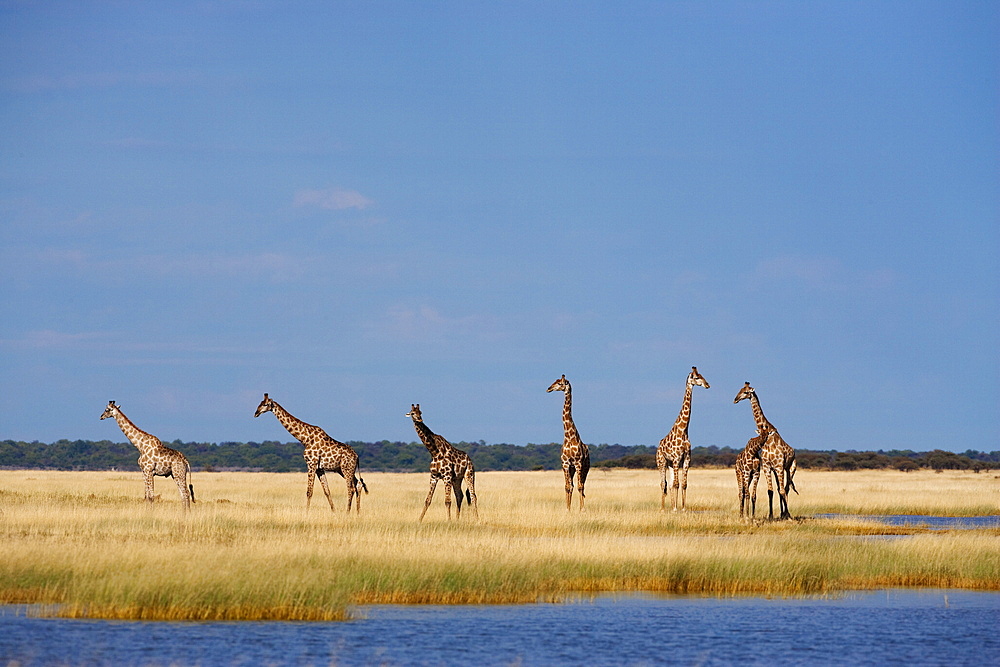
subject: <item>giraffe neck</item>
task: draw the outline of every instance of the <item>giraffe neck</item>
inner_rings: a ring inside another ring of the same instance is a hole
[[[755,458],[760,458],[760,452],[767,438],[763,436],[758,436],[749,440],[747,446],[745,447],[745,451]]]
[[[751,393],[751,400],[753,415],[758,428],[762,433],[766,430],[773,430],[773,428],[765,417],[757,397],[755,393]]]
[[[150,441],[153,436],[141,430],[118,409],[114,413],[115,420],[127,438],[140,452],[145,453],[152,451],[156,448]]]
[[[282,425],[293,437],[302,442],[301,437],[305,435],[306,428],[308,425],[292,415],[276,402],[272,402],[272,411],[278,420]]]
[[[414,420],[414,426],[416,431],[422,442],[431,454],[432,456],[436,456],[439,452],[439,449],[435,441],[435,434],[421,421]]]
[[[681,409],[674,426],[674,431],[683,433],[687,433],[690,420],[693,384],[687,383],[684,398]]]
[[[565,390],[565,394],[563,414],[564,436],[564,443],[578,442],[580,440],[579,435],[572,418],[571,410],[572,406],[571,390],[568,386]]]

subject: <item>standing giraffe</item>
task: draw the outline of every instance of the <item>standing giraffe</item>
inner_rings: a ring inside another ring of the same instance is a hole
[[[760,451],[767,439],[767,434],[760,431],[758,426],[758,435],[750,439],[745,447],[737,457],[735,463],[735,470],[739,492],[740,518],[744,516],[745,508],[748,516],[755,517],[756,490],[759,479],[761,466]]]
[[[584,487],[590,467],[590,459],[588,447],[580,438],[572,418],[571,410],[572,406],[571,387],[570,383],[563,374],[561,378],[552,383],[546,392],[559,391],[564,391],[565,395],[563,411],[564,440],[561,452],[561,462],[564,475],[567,511],[571,510],[573,487],[573,477],[576,472],[580,506],[580,510],[584,511],[584,504],[585,496]]]
[[[335,510],[325,473],[332,472],[339,474],[345,479],[347,487],[347,512],[350,512],[354,494],[357,493],[357,511],[360,515],[361,491],[368,493],[368,489],[358,470],[358,455],[350,446],[332,438],[320,427],[305,423],[292,415],[264,392],[263,399],[257,408],[254,417],[258,417],[265,412],[272,412],[289,433],[304,446],[303,456],[308,468],[307,499],[308,510],[313,492],[315,479],[318,475],[331,509]]]
[[[430,467],[430,489],[418,521],[422,520],[432,500],[438,481],[443,479],[445,483],[445,501],[449,522],[451,518],[451,493],[454,486],[456,502],[456,520],[460,518],[462,502],[462,483],[464,479],[467,484],[465,496],[477,519],[478,517],[478,506],[475,488],[475,471],[471,459],[465,452],[454,447],[443,437],[436,434],[423,422],[419,404],[411,404],[411,411],[404,415],[412,418],[414,427],[421,440],[432,456]]]
[[[778,489],[780,509],[780,519],[791,519],[787,502],[788,489],[798,492],[794,485],[793,478],[796,468],[794,449],[786,443],[772,424],[765,417],[754,389],[748,381],[734,399],[734,404],[748,398],[751,402],[753,414],[759,434],[766,437],[760,451],[760,472],[768,478],[769,519],[773,519],[773,495],[772,478]]]
[[[697,367],[693,367],[687,378],[685,393],[680,412],[670,432],[660,441],[656,454],[656,460],[661,479],[661,511],[665,510],[665,501],[668,491],[667,469],[670,468],[670,480],[672,511],[677,511],[677,496],[679,487],[681,495],[681,509],[685,510],[686,500],[687,476],[691,457],[690,452],[691,448],[688,433],[691,411],[692,390],[694,385],[710,388],[709,382],[698,372]]]
[[[190,465],[184,455],[178,451],[164,446],[158,438],[141,430],[125,416],[118,405],[111,400],[99,419],[114,418],[125,435],[140,452],[138,463],[143,475],[145,486],[145,501],[154,502],[153,489],[154,476],[173,477],[177,485],[185,510],[189,508],[194,499],[193,484],[189,483],[191,471]]]

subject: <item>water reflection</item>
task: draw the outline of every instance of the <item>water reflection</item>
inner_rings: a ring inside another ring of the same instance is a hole
[[[962,591],[893,591],[849,594],[838,598],[767,599],[756,597],[725,599],[691,596],[609,596],[575,603],[514,606],[373,606],[358,609],[364,618],[346,623],[163,623],[32,619],[10,608],[0,613],[0,655],[6,665],[325,665],[404,665],[701,664],[858,664],[891,663],[981,665],[1000,651],[1000,594]]]
[[[925,527],[934,530],[992,528],[1000,528],[1000,515],[961,517],[916,515],[858,515],[836,514],[816,514],[814,518],[827,519],[854,519],[875,521],[894,526]]]

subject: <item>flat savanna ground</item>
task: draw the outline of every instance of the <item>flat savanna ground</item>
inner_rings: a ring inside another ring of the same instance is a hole
[[[311,509],[305,510],[306,473],[196,473],[193,477],[197,503],[185,514],[172,479],[156,478],[157,503],[144,503],[141,475],[137,472],[0,471],[0,602],[39,602],[60,615],[128,618],[332,619],[344,617],[352,604],[390,602],[427,603],[531,602],[605,591],[658,591],[720,594],[823,594],[852,589],[915,586],[1000,590],[1000,529],[930,531],[922,528],[893,528],[866,519],[814,519],[813,514],[911,514],[968,516],[1000,514],[1000,477],[996,472],[926,471],[797,472],[790,507],[794,521],[768,522],[766,482],[758,487],[757,522],[739,520],[734,472],[730,469],[692,469],[685,512],[662,511],[657,471],[592,469],[587,485],[586,512],[566,511],[561,472],[478,472],[479,519],[464,507],[461,521],[447,521],[441,483],[423,523],[417,521],[428,490],[428,474],[364,473],[370,494],[362,497],[361,513],[346,514],[345,482],[328,475],[336,509],[332,513],[317,481]]]

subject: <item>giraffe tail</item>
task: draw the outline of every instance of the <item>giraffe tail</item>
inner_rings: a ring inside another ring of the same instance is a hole
[[[356,484],[356,488],[359,494],[362,489],[366,494],[370,494],[369,493],[367,486],[359,472],[358,474],[358,480]]]
[[[472,503],[470,490],[466,487],[465,492],[466,502],[471,505],[471,503]]]
[[[794,484],[793,478],[797,468],[797,464],[793,461],[789,471],[788,480],[789,487],[798,495],[800,495],[796,488]]]
[[[192,475],[190,463],[187,463],[187,473],[188,485],[190,496],[191,503],[195,503],[195,496],[193,488],[193,475]]]

